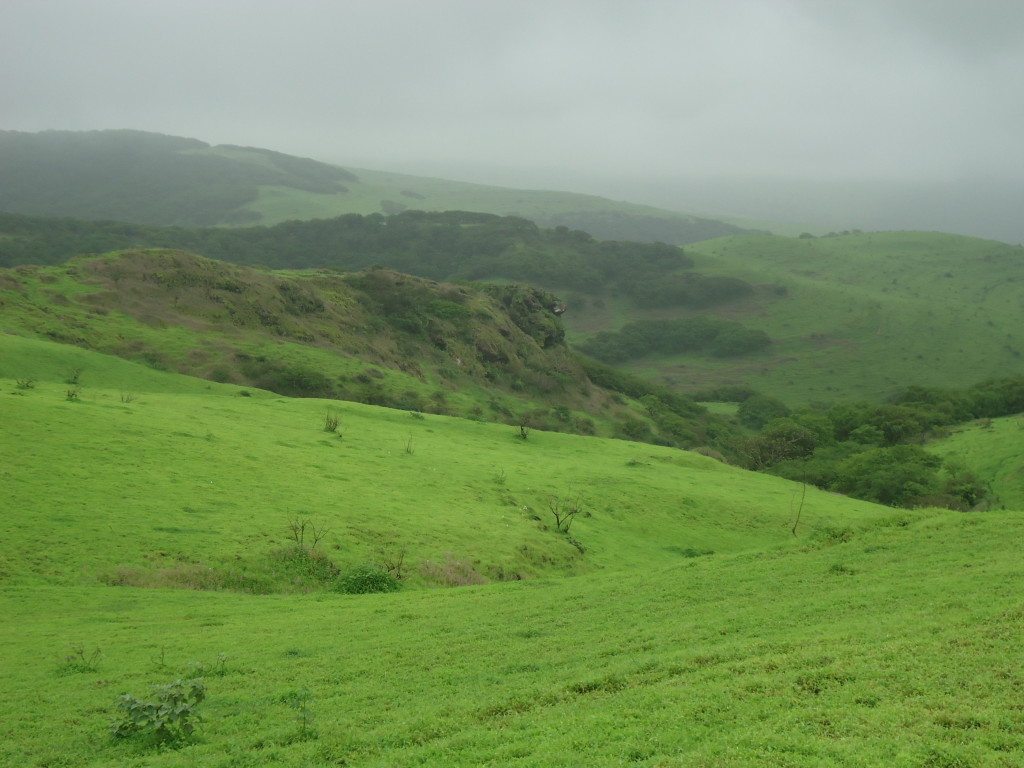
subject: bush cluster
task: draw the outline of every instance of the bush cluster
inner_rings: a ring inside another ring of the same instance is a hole
[[[955,458],[943,461],[916,444],[951,424],[1018,413],[1024,409],[1024,376],[988,380],[963,390],[911,386],[901,392],[888,404],[860,402],[838,404],[826,410],[805,409],[793,412],[774,399],[756,395],[746,397],[737,415],[746,426],[762,428],[758,436],[734,439],[730,446],[746,468],[762,470],[870,501],[895,506],[942,506],[957,509],[972,509],[984,500],[988,491],[983,481]]]
[[[770,339],[763,331],[748,329],[738,323],[710,317],[697,317],[656,320],[643,320],[627,324],[617,332],[603,331],[579,346],[581,352],[607,363],[618,363],[652,354],[699,354],[721,357],[742,356],[762,351],[770,345]]]
[[[369,563],[364,563],[355,566],[341,573],[335,581],[333,587],[334,591],[346,594],[361,594],[394,592],[401,588],[401,584],[396,577],[379,566]]]

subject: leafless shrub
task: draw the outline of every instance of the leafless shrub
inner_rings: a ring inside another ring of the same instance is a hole
[[[326,534],[327,530],[325,525],[317,525],[313,520],[295,518],[289,523],[290,537],[298,548],[306,548],[307,534],[311,543],[307,547],[313,551]]]
[[[577,514],[582,512],[580,496],[578,495],[566,497],[552,496],[549,500],[549,509],[555,521],[557,529],[563,532],[568,533]]]

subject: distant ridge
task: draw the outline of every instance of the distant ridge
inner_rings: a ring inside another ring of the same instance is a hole
[[[410,209],[433,211],[458,210],[521,216],[544,226],[564,226],[588,232],[598,238],[681,244],[750,231],[721,221],[574,193],[518,190],[368,170],[351,171],[338,166],[258,148],[229,145],[212,146],[200,140],[132,130],[105,130],[84,132],[50,131],[35,133],[0,130],[0,210],[25,215],[117,220],[133,223],[189,227],[270,224],[292,219],[328,218],[349,213],[395,213]]]

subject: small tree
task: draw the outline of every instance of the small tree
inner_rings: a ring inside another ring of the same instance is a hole
[[[554,496],[549,499],[549,508],[556,523],[556,528],[561,531],[568,533],[576,515],[581,513],[581,505],[580,498],[577,494],[574,498],[565,498]]]

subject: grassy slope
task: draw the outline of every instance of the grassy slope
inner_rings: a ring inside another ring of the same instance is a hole
[[[33,525],[25,529],[25,519],[8,519],[5,571],[16,583],[76,583],[116,567],[163,568],[182,562],[258,567],[260,557],[285,541],[289,520],[306,516],[326,523],[332,532],[327,542],[342,561],[374,560],[379,548],[408,548],[411,560],[443,559],[446,553],[475,560],[483,573],[528,576],[674,562],[686,548],[727,552],[787,542],[795,488],[782,480],[737,470],[695,454],[622,441],[602,441],[534,430],[524,442],[514,428],[344,403],[280,398],[267,392],[240,398],[236,387],[184,379],[183,392],[175,392],[148,368],[80,351],[83,387],[77,402],[66,401],[62,364],[72,362],[63,346],[3,335],[5,453],[10,508],[33,510]],[[807,499],[804,522],[810,527],[881,514],[878,508],[817,492]],[[587,550],[583,557],[566,538],[542,527],[550,523],[549,498],[578,496],[586,513],[571,531]],[[72,526],[76,536],[37,551],[37,534],[54,526]],[[327,407],[339,414],[341,437],[322,431]],[[11,371],[37,379],[33,389],[19,389]],[[73,491],[48,482],[58,466]],[[121,402],[124,392],[136,394],[133,403]]]
[[[962,462],[990,484],[995,504],[1003,508],[1024,509],[1024,423],[1024,419],[1017,416],[998,419],[986,420],[956,428],[951,436],[928,445],[928,449],[945,458],[954,458]]]
[[[795,487],[774,478],[739,472],[691,454],[627,443],[536,432],[524,443],[502,427],[344,405],[341,438],[319,431],[324,402],[290,400],[156,372],[128,362],[41,341],[1,336],[0,359],[38,382],[22,391],[6,370],[0,372],[0,417],[5,485],[4,554],[1,600],[6,669],[1,764],[119,766],[252,765],[543,765],[1012,766],[1024,750],[1017,650],[1024,614],[1018,588],[1024,515],[894,511],[810,491],[797,540],[787,533]],[[283,543],[286,521],[297,513],[317,516],[332,528],[324,543],[338,560],[369,558],[382,542],[400,540],[415,560],[449,551],[537,576],[579,573],[580,577],[357,597],[322,594],[263,596],[95,586],[94,575],[108,565],[201,560],[238,562]],[[197,743],[177,751],[151,751],[106,737],[116,695],[195,673],[195,662],[207,665],[206,726]],[[593,516],[579,520],[572,532],[587,548],[585,556],[522,511],[571,486],[580,490]],[[72,673],[60,666],[72,643],[104,652],[97,672]],[[79,402],[65,401],[62,369],[80,363],[93,381]],[[318,739],[301,738],[289,701],[307,689]],[[714,557],[684,558],[672,547],[714,547]]]
[[[810,239],[758,236],[727,238],[699,243],[686,248],[700,273],[739,277],[761,286],[757,298],[716,309],[715,313],[765,330],[776,342],[767,354],[737,361],[688,358],[643,360],[632,365],[635,371],[690,391],[718,383],[747,384],[794,405],[862,397],[878,400],[911,383],[962,387],[988,377],[1013,375],[1024,371],[1018,282],[1024,280],[1024,253],[1019,246],[937,233],[893,232]],[[651,314],[633,310],[615,319],[610,313],[617,305],[607,301],[605,308],[566,314],[569,330],[593,330]]]

